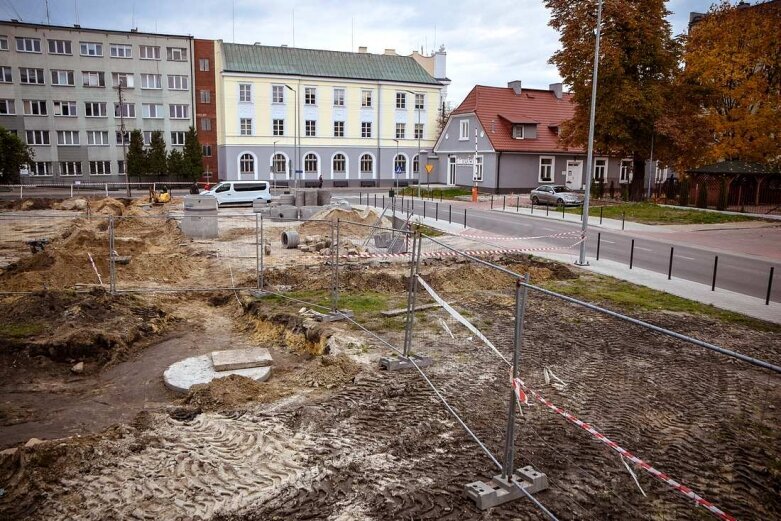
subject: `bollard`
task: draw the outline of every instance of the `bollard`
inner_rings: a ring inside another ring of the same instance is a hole
[[[467,210],[465,207],[464,212],[464,228],[468,227],[467,226]]]
[[[20,184],[19,189],[20,187],[20,199],[23,199],[23,185]]]
[[[625,212],[622,211],[622,232],[625,228]]]
[[[74,186],[72,183],[70,186],[70,197],[73,198],[74,192]]]
[[[382,200],[382,206],[384,210],[385,207],[385,196],[383,193]]]
[[[668,280],[671,280],[671,276],[672,270],[674,251],[674,247],[671,247],[670,254],[668,269]]]
[[[714,264],[712,282],[712,291],[715,291],[717,272],[718,260],[718,256],[715,256],[714,260]]]
[[[772,286],[774,271],[774,267],[771,266],[770,271],[766,296],[766,300],[765,305],[769,305],[770,301]]]
[[[600,254],[601,234],[601,232],[598,232],[597,241],[596,256],[596,260],[599,260]]]
[[[105,194],[107,198],[109,194],[108,191],[108,183],[105,183]]]
[[[435,205],[435,221],[438,221],[438,211],[439,203],[438,201]]]
[[[517,196],[516,203],[516,211],[519,212],[520,200],[520,196]]]
[[[490,208],[492,211],[493,207],[493,194],[491,195],[490,204]]]
[[[604,207],[601,206],[600,209],[600,225],[602,224],[603,220],[603,211]]]
[[[424,199],[423,204],[423,216],[425,219],[426,215],[426,207],[427,203]]]
[[[582,223],[583,219],[583,205],[581,205],[580,208],[580,220]]]
[[[449,205],[448,219],[448,223],[451,224],[452,224],[452,205]]]
[[[374,207],[377,207],[377,195],[375,192],[374,197]]]
[[[632,269],[633,265],[633,256],[635,240],[633,238],[631,241],[630,255],[629,268],[630,269]]]
[[[531,213],[533,216],[534,212],[534,200],[532,200],[531,203]]]
[[[549,211],[550,205],[548,204],[545,205],[546,209],[546,217],[549,216]]]
[[[565,205],[562,205],[562,219],[565,219]]]
[[[503,196],[503,206],[502,208],[504,212],[506,208],[506,196]]]

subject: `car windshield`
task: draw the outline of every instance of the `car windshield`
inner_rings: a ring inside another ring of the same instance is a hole
[[[553,191],[557,193],[567,192],[571,192],[571,190],[564,186],[553,186]]]

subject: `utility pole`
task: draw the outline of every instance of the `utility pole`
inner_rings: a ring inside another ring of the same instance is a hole
[[[122,142],[123,154],[123,160],[126,189],[126,194],[129,199],[131,196],[131,191],[129,182],[127,158],[127,152],[126,129],[124,121],[124,104],[122,88],[122,81],[120,80],[117,87],[118,91],[120,122],[120,133]]]
[[[586,237],[588,226],[590,191],[592,178],[593,162],[593,149],[595,118],[596,100],[599,60],[599,55],[601,31],[602,0],[598,0],[598,7],[596,29],[596,38],[593,70],[589,128],[587,156],[587,165],[586,172],[587,176],[582,214],[582,228],[579,258],[576,264],[583,266],[588,265],[586,258]]]

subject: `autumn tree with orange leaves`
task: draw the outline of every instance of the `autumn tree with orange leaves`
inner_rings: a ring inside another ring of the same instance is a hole
[[[667,105],[674,94],[673,83],[679,71],[680,45],[672,36],[664,0],[604,0],[602,13],[601,46],[595,120],[595,150],[602,154],[620,155],[633,158],[633,178],[630,189],[632,199],[642,199],[646,159],[650,158],[653,138],[654,158],[670,161],[674,155],[672,142],[655,127],[669,112]],[[585,146],[587,142],[595,39],[597,1],[545,0],[545,4],[552,12],[550,25],[560,33],[561,48],[550,60],[558,69],[564,81],[572,90],[576,107],[574,117],[562,130],[561,138],[565,144]]]
[[[726,2],[714,7],[692,27],[685,40],[684,67],[678,83],[681,90],[691,93],[698,110],[689,115],[680,113],[672,114],[670,129],[682,154],[681,161],[685,167],[695,167],[723,160],[737,159],[768,164],[781,164],[781,1],[751,5],[745,4],[733,6]]]

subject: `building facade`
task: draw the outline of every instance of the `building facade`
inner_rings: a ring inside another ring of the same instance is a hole
[[[32,24],[0,20],[0,125],[14,132],[33,148],[35,162],[22,171],[23,183],[110,182],[124,180],[124,166],[122,122],[126,130],[124,141],[129,142],[130,130],[141,129],[148,144],[153,130],[162,131],[169,149],[183,146],[185,133],[193,123],[192,37],[184,36]]]
[[[430,150],[436,140],[438,111],[443,101],[443,83],[434,78],[412,57],[398,55],[390,49],[383,54],[370,54],[364,48],[354,53],[216,42],[218,115],[218,168],[222,179],[271,180],[280,185],[314,185],[322,177],[324,184],[330,186],[377,186],[417,182],[421,167],[419,150]],[[444,78],[444,54],[439,67]]]
[[[195,39],[193,43],[194,53],[194,102],[195,110],[194,119],[203,154],[203,172],[202,181],[210,183],[219,180],[219,173],[217,157],[217,145],[218,107],[216,96],[215,50],[215,41],[209,40]]]
[[[426,162],[434,165],[430,181],[455,186],[472,186],[476,184],[480,190],[494,193],[528,191],[542,184],[561,184],[580,191],[586,186],[585,151],[580,148],[566,148],[559,142],[558,135],[561,124],[572,118],[575,109],[570,94],[563,92],[562,84],[551,84],[547,90],[522,88],[521,81],[512,81],[507,88],[476,86],[451,114],[430,155],[424,158]],[[616,188],[631,181],[632,161],[595,153],[593,169],[594,179],[600,179],[608,186],[612,181]]]

